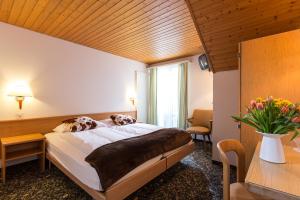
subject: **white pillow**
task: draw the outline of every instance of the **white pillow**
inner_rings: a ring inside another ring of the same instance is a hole
[[[115,124],[112,119],[105,119],[103,120],[99,120],[98,122],[102,124],[106,127],[110,127],[115,126]]]
[[[63,123],[61,124],[52,130],[55,132],[58,133],[70,132],[70,130],[71,124]]]

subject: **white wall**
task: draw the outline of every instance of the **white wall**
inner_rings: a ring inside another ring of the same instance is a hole
[[[213,79],[214,84],[213,89],[214,90],[213,97],[214,103],[213,107],[214,111],[213,122],[214,120],[213,127],[212,139],[213,143],[213,160],[220,161],[216,145],[220,140],[226,139],[230,138],[240,140],[240,130],[237,125],[239,125],[230,117],[233,115],[238,115],[240,111],[240,74],[239,70],[230,71],[218,72],[214,74]],[[231,163],[234,164],[232,157],[231,159]]]
[[[199,55],[195,56],[193,56],[190,60],[191,62],[189,66],[188,77],[188,116],[191,117],[192,113],[195,108],[209,109],[213,109],[213,73],[206,70],[205,71],[201,70],[198,63],[198,59]]]
[[[92,113],[111,111],[126,111],[134,109],[129,100],[129,96],[133,94],[135,87],[135,70],[145,70],[145,64],[135,61],[65,41],[9,25],[0,22],[0,120],[16,119],[19,113],[17,103],[14,98],[7,96],[7,87],[17,81],[23,81],[28,82],[33,92],[34,97],[26,99],[22,112],[23,118],[27,118],[75,114]],[[139,116],[147,115],[143,111]],[[141,104],[146,104],[146,102],[138,102]]]

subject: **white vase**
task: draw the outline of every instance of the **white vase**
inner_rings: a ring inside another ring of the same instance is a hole
[[[262,135],[263,135],[262,143],[261,145],[259,157],[263,160],[274,163],[286,163],[284,151],[281,139],[281,137],[282,137],[288,134],[281,134],[283,135],[277,134],[272,134],[257,132]]]

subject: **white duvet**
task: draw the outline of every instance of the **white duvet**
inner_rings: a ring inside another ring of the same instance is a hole
[[[137,123],[129,125],[121,126],[102,127],[91,130],[73,133],[52,133],[46,134],[47,144],[48,144],[47,149],[48,153],[58,160],[59,162],[82,182],[92,188],[96,190],[102,190],[101,183],[95,169],[90,166],[85,160],[85,157],[89,155],[95,149],[109,143],[124,139],[142,135],[150,133],[157,130],[161,129],[161,127],[156,126],[148,124]],[[161,158],[154,158],[139,167],[140,169],[148,164],[155,162]]]

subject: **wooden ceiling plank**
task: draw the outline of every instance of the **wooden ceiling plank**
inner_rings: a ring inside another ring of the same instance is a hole
[[[162,23],[172,15],[174,16],[174,18],[179,16],[182,12],[184,9],[183,4],[179,2],[179,4],[175,3],[167,7],[161,5],[158,7],[156,7],[148,12],[149,16],[147,16],[142,19],[141,20],[134,23],[127,24],[119,29],[117,30],[120,30],[121,34],[119,32],[113,31],[113,33],[105,33],[107,34],[97,36],[94,40],[100,41],[103,40],[106,42],[111,42],[117,38],[121,37],[125,38],[129,35],[131,35],[150,26],[151,26]],[[167,11],[165,10],[163,9],[167,9]]]
[[[133,56],[134,57],[130,56],[124,55],[124,57],[131,59],[137,60],[143,62],[147,64],[150,64],[157,63],[169,60],[171,60],[179,58],[191,56],[200,53],[198,52],[191,52],[191,54],[187,54],[173,55],[169,55],[165,56],[162,58],[155,56],[147,57],[146,59],[137,55]],[[114,52],[108,52],[115,55],[118,55],[118,53]]]
[[[121,50],[128,51],[130,50],[131,53],[145,54],[144,55],[156,53],[166,53],[176,51],[186,51],[186,50],[182,48],[186,47],[188,49],[200,49],[202,48],[198,46],[194,46],[195,43],[199,41],[196,39],[191,39],[187,38],[187,42],[186,40],[183,44],[173,44],[177,41],[175,40],[172,44],[172,41],[169,41],[170,44],[166,43],[155,47],[149,45],[150,50],[149,51],[147,47],[142,48],[144,49],[142,50],[141,51],[139,46],[135,46],[131,47],[126,46],[122,48],[123,47],[116,47],[114,48],[110,46],[104,47],[100,47],[107,50],[114,50],[123,51]]]
[[[116,32],[115,31],[110,34],[111,35],[106,34],[101,37],[99,36],[101,35],[94,37],[96,38],[87,38],[89,39],[84,41],[87,43],[96,41],[99,42],[108,43],[113,42],[121,38],[127,38],[138,33],[141,33],[148,29],[149,29],[155,26],[159,27],[163,23],[169,18],[170,18],[169,15],[165,14],[161,14],[156,17],[155,20],[147,17],[137,23],[131,24],[126,25],[128,26],[121,27],[123,28]],[[183,8],[179,7],[175,9],[174,8],[174,12],[169,12],[173,15],[174,19],[179,17],[183,14],[184,14],[182,9]],[[135,38],[139,37],[138,36],[137,34]],[[181,10],[176,11],[178,10],[176,9],[181,9]]]
[[[115,47],[116,49],[124,47],[128,48],[133,47],[139,47],[144,49],[143,46],[148,45],[152,46],[154,44],[158,44],[161,46],[165,45],[167,43],[171,43],[182,44],[186,45],[186,41],[191,39],[192,37],[195,41],[197,45],[199,42],[199,38],[193,36],[195,35],[191,35],[186,34],[184,37],[184,39],[181,37],[179,37],[174,34],[173,35],[168,33],[168,35],[166,36],[161,35],[155,40],[153,40],[145,38],[145,40],[143,41],[136,42],[124,43],[116,42],[115,45],[103,45],[100,43],[98,43],[99,46],[104,47]],[[186,27],[187,31],[189,27],[190,30],[189,26],[187,29]],[[180,41],[181,41],[181,43],[177,42]],[[179,32],[178,34],[180,34]]]
[[[88,3],[88,1],[86,0],[72,0],[72,1],[71,5],[64,10],[58,17],[58,18],[54,20],[51,24],[49,24],[44,31],[42,30],[40,30],[49,35],[55,30],[64,22],[68,19],[70,19],[73,17],[70,17],[75,11],[76,10],[87,5]]]
[[[16,22],[26,2],[26,0],[16,0],[18,1],[14,1],[13,6],[8,19],[8,23],[11,24],[16,24]]]
[[[159,55],[166,54],[170,55],[170,56],[174,54],[174,52],[181,53],[187,53],[190,51],[198,51],[202,50],[197,47],[189,46],[191,47],[185,48],[187,46],[182,45],[182,46],[177,45],[179,46],[176,46],[168,47],[168,49],[163,50],[163,52],[160,50],[164,48],[159,48],[161,49],[151,47],[151,46],[147,48],[144,48],[144,51],[142,51],[136,48],[132,48],[126,49],[127,48],[121,49],[104,48],[102,49],[108,52],[116,52],[121,53],[125,55],[134,55],[138,56],[147,57],[155,55]],[[188,44],[192,44],[192,42],[190,43],[185,43]]]
[[[111,8],[112,8],[122,2],[122,0],[109,0],[104,3],[100,4],[101,6],[91,12],[86,12],[81,15],[69,25],[67,27],[57,34],[57,37],[61,37],[64,38],[64,36],[68,36],[68,32],[69,34],[72,30],[89,22],[99,15],[100,15],[107,10],[108,10]],[[98,2],[99,1],[95,2],[98,3]]]
[[[130,35],[134,34],[137,32],[145,30],[145,28],[152,26],[153,26],[154,23],[156,27],[157,24],[161,24],[169,20],[172,20],[172,17],[177,19],[179,17],[183,14],[188,12],[188,11],[181,7],[178,7],[167,13],[165,12],[152,20],[151,19],[146,21],[140,21],[140,23],[136,23],[136,24],[125,27],[123,27],[122,32],[121,34],[111,33],[108,37],[96,38],[92,40],[95,41],[103,41],[103,43],[107,43],[112,42],[118,38],[127,38],[129,34]],[[89,43],[88,41],[85,42]]]
[[[162,26],[162,30],[153,31],[147,35],[147,31],[145,34],[141,35],[135,39],[134,34],[132,37],[124,39],[118,41],[114,41],[114,45],[108,44],[110,46],[120,46],[124,45],[128,46],[128,44],[133,45],[137,45],[142,43],[145,44],[145,42],[149,41],[149,43],[153,42],[154,43],[161,41],[167,41],[173,37],[171,36],[173,36],[179,40],[182,37],[187,37],[188,35],[189,34],[193,36],[196,34],[194,33],[193,35],[194,28],[193,24],[187,23],[181,23],[183,24],[178,24],[176,25],[172,24],[168,26]],[[100,42],[96,42],[99,44],[106,45]],[[194,37],[197,38],[199,41],[199,37]]]
[[[211,52],[210,53],[211,56],[213,56],[225,54],[232,55],[234,53],[236,53],[236,46],[234,43],[234,47],[227,48],[225,52],[223,48],[212,48]]]
[[[66,34],[62,36],[64,37],[68,37],[71,40],[73,40],[74,36],[78,35],[78,32],[81,32],[82,29],[84,29],[83,33],[85,34],[86,29],[87,27],[87,29],[92,27],[96,21],[101,22],[106,20],[106,18],[108,18],[115,13],[123,12],[121,11],[129,6],[129,7],[133,4],[139,2],[136,0],[121,0],[121,1],[111,6],[105,5],[100,9],[99,9],[92,15],[77,26],[75,27]]]
[[[30,28],[46,7],[48,4],[50,0],[38,0],[37,4],[36,4],[28,17],[25,22],[23,26],[26,28]]]
[[[121,17],[125,17],[127,13],[131,14],[135,12],[138,7],[142,5],[143,1],[139,0],[134,0],[129,3],[125,3],[125,5],[119,4],[118,7],[114,7],[113,9],[108,10],[101,15],[92,20],[88,23],[87,24],[80,27],[79,26],[72,30],[69,34],[69,38],[72,40],[78,40],[78,37],[82,36],[84,32],[84,34],[89,35],[91,30],[95,28],[96,27],[103,27],[105,24],[117,22]]]
[[[199,53],[198,51],[197,53],[187,54],[182,55],[178,55],[175,57],[168,58],[168,57],[163,58],[158,60],[158,61],[149,62],[146,64],[151,65],[156,64],[158,63],[170,61],[183,58],[189,57]]]
[[[151,56],[149,55],[145,58],[144,56],[137,54],[131,55],[133,54],[129,55],[128,56],[127,52],[124,52],[124,57],[139,61],[144,63],[149,64],[156,62],[159,62],[163,60],[171,60],[177,57],[181,57],[182,55],[186,56],[190,56],[195,55],[200,53],[201,52],[189,51],[191,52],[186,52],[186,54],[182,54],[182,52],[178,52],[177,54],[163,54],[165,55],[157,54],[151,54]],[[119,51],[115,52],[106,50],[106,52],[116,55],[118,55],[120,54]]]
[[[234,29],[235,30],[230,32],[233,32],[228,34],[231,35],[238,35],[242,33],[247,33],[245,30],[245,29],[254,28],[254,30],[253,32],[249,32],[248,34],[252,34],[252,35],[259,31],[259,29],[262,30],[264,26],[275,23],[279,23],[283,21],[289,23],[291,16],[295,15],[294,14],[294,12],[291,12],[287,13],[281,13],[281,16],[283,17],[278,17],[276,18],[268,16],[259,18],[260,22],[258,25],[257,22],[255,19],[250,19],[249,18],[248,23],[241,25],[236,25],[225,27],[219,27],[214,30],[212,28],[208,28],[207,26],[207,31],[206,31],[202,34],[209,35],[219,35],[219,37],[222,33],[223,32],[228,30],[228,29],[232,30]],[[290,22],[299,20],[300,16],[297,17],[292,19],[294,20]],[[257,30],[256,32],[255,30],[256,28]],[[299,11],[300,13],[300,8]]]
[[[223,62],[236,62],[239,60],[235,59],[238,58],[236,54],[236,57],[235,58],[233,57],[228,55],[232,55],[230,54],[222,54],[224,55],[220,55],[212,56],[212,58],[214,61],[214,63]]]
[[[188,25],[193,26],[187,19],[179,17],[175,17],[174,15],[174,18],[168,21],[169,20],[164,21],[163,23],[157,24],[152,24],[152,26],[147,26],[146,29],[142,29],[140,30],[136,33],[134,32],[125,36],[112,39],[113,41],[114,42],[122,40],[123,43],[125,43],[135,40],[133,41],[137,41],[141,39],[142,38],[149,37],[147,38],[153,37],[162,33],[170,31],[171,33],[173,30],[174,29],[178,29],[178,25],[179,27],[180,25],[178,22],[182,23],[182,26],[186,26]],[[106,40],[97,40],[96,42],[104,44],[108,43],[109,45],[109,42],[102,42]],[[88,44],[90,43],[86,42],[84,42]]]
[[[192,4],[195,17],[195,18],[202,17],[210,20],[221,17],[240,12],[241,11],[255,3],[257,1],[251,0],[252,1],[244,0],[240,0],[233,4],[229,2],[225,1],[220,2],[219,0],[218,3],[214,3],[207,5],[200,3],[202,4],[196,4],[194,7]]]
[[[172,43],[170,44],[166,43],[162,45],[144,45],[143,52],[141,49],[140,51],[140,46],[125,46],[118,48],[110,47],[112,46],[100,47],[102,48],[108,50],[106,49],[113,50],[121,50],[128,51],[136,53],[138,52],[141,54],[148,54],[155,51],[159,50],[160,46],[161,47],[167,46],[171,51],[176,50],[177,50],[176,46],[181,46],[184,48],[198,48],[198,49],[202,48],[194,44],[198,40],[193,38],[188,38],[183,42],[185,43],[179,44],[175,43],[171,41],[168,43]],[[180,47],[179,50],[182,50]],[[95,47],[97,47],[96,45]]]
[[[70,0],[61,0],[60,4],[57,7],[48,17],[48,18],[41,23],[37,31],[40,32],[45,32],[47,28],[55,22],[62,14],[63,13],[70,7],[73,2],[77,2],[76,1]]]
[[[189,49],[187,53],[186,51],[183,55],[182,52],[178,52],[177,54],[172,53],[172,54],[165,53],[164,55],[158,54],[153,54],[149,55],[145,58],[143,55],[137,54],[130,54],[129,56],[128,51],[126,51],[124,53],[124,57],[130,58],[136,60],[143,62],[147,64],[151,64],[156,62],[160,62],[164,60],[170,60],[174,59],[178,57],[183,57],[195,55],[201,53],[197,50],[192,51],[194,50]],[[118,55],[119,53],[119,51],[116,52],[112,51],[106,50],[107,52]]]
[[[159,49],[165,49],[166,53],[168,50],[164,48],[169,48],[171,52],[172,51],[178,49],[179,45],[180,46],[179,50],[180,49],[186,46],[189,46],[186,48],[192,48],[192,47],[201,49],[201,46],[199,46],[193,45],[198,42],[199,42],[198,38],[188,37],[187,37],[185,41],[184,40],[182,44],[175,42],[179,40],[177,38],[173,38],[167,41],[164,41],[162,44],[162,41],[158,41],[161,42],[158,44],[160,44],[158,48],[154,48],[151,44],[141,44],[129,46],[108,46],[104,47],[100,45],[94,45],[97,47],[113,50],[121,50],[123,49],[128,51],[130,49],[131,51],[138,52],[134,50],[135,48],[138,49],[141,54],[142,53],[150,53],[152,52],[147,52],[147,47],[143,46],[147,45],[153,49],[152,51]],[[143,49],[144,50],[139,50],[141,47],[145,47]]]
[[[50,0],[46,7],[45,7],[43,12],[36,18],[32,24],[33,25],[29,28],[32,30],[33,30],[37,31],[40,27],[54,11],[60,4],[61,3],[63,3],[63,0]]]
[[[82,20],[82,16],[85,15],[86,17],[86,13],[91,13],[95,12],[98,8],[102,7],[107,1],[108,0],[104,0],[100,2],[96,0],[87,0],[83,2],[85,3],[80,4],[80,6],[74,10],[73,11],[71,14],[60,23],[59,22],[58,26],[53,28],[51,32],[46,32],[49,34],[57,37],[58,34],[63,30],[67,28],[71,28],[71,26],[73,26],[81,22],[79,21]]]
[[[272,20],[277,17],[279,16],[283,17],[286,15],[292,15],[290,12],[292,11],[287,8],[284,8],[284,4],[280,3],[274,4],[276,3],[272,4],[268,5],[270,6],[264,5],[260,5],[264,7],[263,8],[254,6],[244,10],[241,12],[232,13],[232,14],[215,19],[211,19],[209,23],[209,27],[207,24],[206,26],[204,22],[198,20],[198,23],[203,24],[201,25],[206,27],[205,28],[204,32],[206,32],[209,28],[213,28],[217,25],[223,24],[223,26],[216,28],[222,29],[244,24],[247,24],[249,20],[254,21],[260,20],[261,19],[268,18]],[[300,5],[298,7],[294,7],[292,12],[296,12],[299,13]],[[254,13],[255,11],[256,15],[251,18],[249,18],[249,14],[251,17],[251,13]],[[243,23],[246,21],[247,19],[247,23]]]
[[[16,21],[15,25],[17,25],[23,27],[24,24],[27,19],[31,13],[38,1],[39,0],[26,0],[25,4],[21,12]]]
[[[127,25],[133,20],[137,21],[140,17],[145,17],[148,11],[159,5],[167,3],[161,0],[146,0],[140,4],[133,10],[122,15],[120,15],[113,20],[108,21],[108,23],[99,23],[96,25],[88,29],[85,33],[90,36],[92,35],[97,36],[102,36],[106,33],[111,32],[115,32],[121,28],[122,26]],[[81,41],[85,39],[85,37],[82,34],[77,38],[74,39]]]
[[[165,45],[167,43],[175,43],[174,45],[180,44],[185,45],[187,45],[187,41],[193,39],[193,41],[197,44],[199,44],[199,38],[196,38],[192,35],[186,35],[184,39],[174,36],[173,37],[171,36],[167,40],[159,39],[155,40],[157,41],[148,40],[142,41],[138,43],[129,43],[128,45],[124,44],[116,45],[108,45],[104,46],[96,43],[95,45],[97,45],[100,47],[113,47],[117,49],[120,48],[124,47],[128,48],[137,46],[138,47],[141,49],[147,48],[142,46],[147,45],[152,46],[153,43],[158,44],[161,46]],[[201,45],[200,45],[196,45],[194,46],[201,47]],[[181,43],[177,42],[180,41],[181,41]]]
[[[2,0],[1,4],[0,15],[0,21],[5,22],[7,22],[11,12],[14,2],[14,0]]]
[[[147,1],[142,4],[143,7],[133,14],[129,16],[123,16],[123,15],[117,18],[109,23],[104,24],[106,25],[98,24],[87,31],[89,32],[84,32],[91,37],[93,36],[104,37],[104,33],[115,32],[121,29],[124,25],[128,26],[133,20],[135,21],[139,20],[140,17],[146,17],[148,11],[159,5],[163,4],[164,1],[156,0],[150,0],[152,1]],[[81,41],[86,40],[84,39],[89,38],[81,33],[81,36],[75,39]]]
[[[239,15],[240,16],[244,16],[243,13],[246,13],[250,11],[248,10],[252,10],[251,14],[255,13],[256,15],[252,17],[256,17],[258,13],[262,13],[267,11],[273,11],[273,8],[280,7],[284,8],[285,7],[292,7],[286,3],[291,1],[287,0],[275,1],[271,3],[267,0],[254,1],[250,1],[242,0],[244,1],[239,1],[234,5],[226,5],[216,4],[214,5],[218,5],[222,8],[217,8],[212,6],[210,7],[206,7],[205,11],[200,9],[204,8],[202,6],[198,9],[202,11],[193,10],[195,11],[195,17],[198,18],[198,17],[203,19],[202,23],[203,22],[220,19],[231,17],[235,20],[239,19]]]
[[[284,31],[300,28],[298,25],[300,24],[300,16],[296,18],[294,22],[289,22],[289,16],[282,18],[275,20],[277,21],[272,21],[268,18],[259,20],[262,22],[258,25],[255,25],[255,20],[254,23],[250,22],[247,24],[241,29],[238,27],[232,27],[230,32],[229,35],[221,34],[216,29],[216,32],[202,34],[207,36],[208,40],[208,41],[213,40],[227,39],[228,41],[230,40],[233,42],[237,43],[246,40],[252,39],[258,37],[262,37],[267,35],[269,31],[273,30],[275,30],[271,32],[278,33]],[[287,24],[291,24],[294,23],[295,25],[296,26],[290,25],[291,29],[287,29],[281,30],[277,27],[272,29],[275,23],[276,24],[281,26],[279,27],[283,27]],[[213,35],[210,38],[209,35]]]
[[[202,52],[200,51],[201,52],[196,51],[198,52],[192,51],[190,49],[190,51],[183,54],[182,52],[181,52],[177,54],[172,54],[160,56],[157,56],[152,59],[147,61],[147,64],[151,65],[152,64],[161,62],[166,61],[173,60],[179,58],[192,56],[198,54]]]

